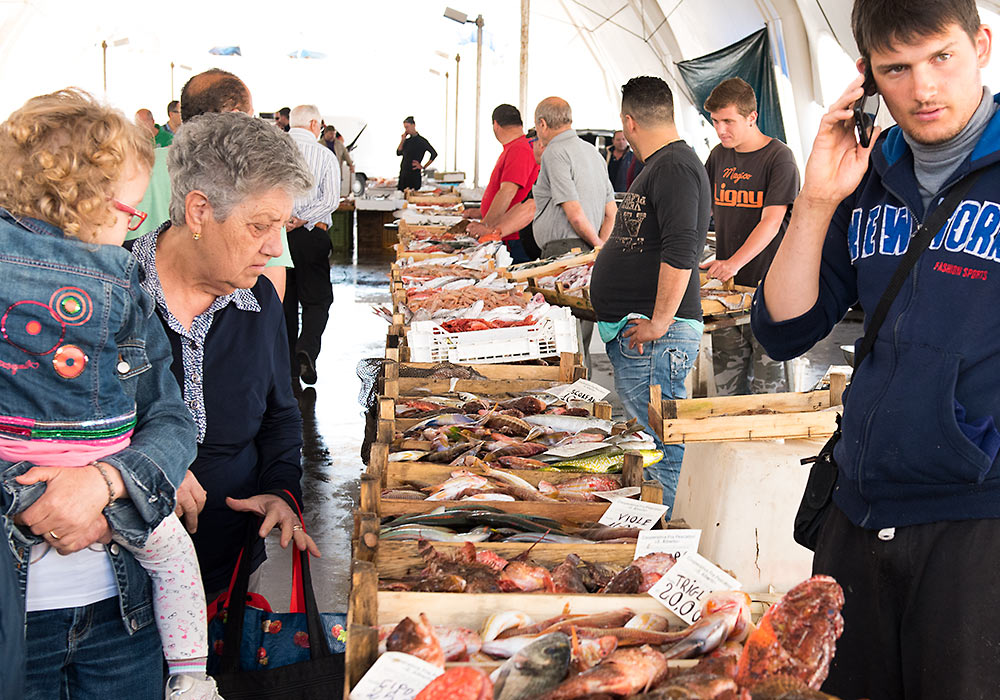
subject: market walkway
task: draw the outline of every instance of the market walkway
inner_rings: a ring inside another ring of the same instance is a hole
[[[300,399],[304,428],[304,493],[307,507],[306,525],[325,556],[313,564],[313,579],[320,608],[325,611],[346,611],[350,579],[350,539],[353,511],[357,504],[359,477],[364,468],[360,458],[360,447],[364,431],[364,419],[357,401],[360,384],[355,369],[360,358],[384,356],[386,323],[371,312],[371,304],[389,304],[387,265],[345,263],[333,266],[334,301],[317,369],[319,380],[315,388],[306,388]],[[861,335],[861,323],[850,319],[837,327],[831,335],[808,354],[810,365],[805,377],[810,384],[819,379],[830,364],[844,364],[839,345],[852,342]],[[290,584],[290,559],[277,544],[277,538],[272,535],[268,541],[269,560],[264,566],[263,593],[276,610],[287,610]],[[592,347],[595,381],[611,389],[610,364],[598,340]],[[609,399],[620,414],[620,406],[613,394]]]
[[[300,398],[304,430],[303,466],[304,470],[303,492],[306,503],[306,526],[323,553],[323,557],[312,564],[313,582],[321,610],[346,612],[350,577],[350,539],[353,511],[357,505],[359,477],[364,468],[360,458],[360,447],[364,431],[364,418],[357,400],[360,385],[355,369],[360,358],[384,356],[387,323],[372,313],[370,305],[389,303],[387,265],[361,265],[339,264],[333,266],[334,300],[317,367],[319,380],[314,388],[306,388]],[[264,566],[263,593],[276,610],[287,610],[290,584],[290,558],[278,545],[276,536],[268,538],[268,561]]]

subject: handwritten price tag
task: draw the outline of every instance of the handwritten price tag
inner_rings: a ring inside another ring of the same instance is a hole
[[[634,558],[638,558],[653,553],[665,553],[670,554],[679,560],[683,555],[692,552],[697,552],[702,531],[698,529],[674,529],[639,532]]]
[[[398,652],[387,652],[381,655],[350,693],[350,700],[411,700],[429,683],[443,673],[443,670],[414,656]]]
[[[738,590],[743,585],[696,552],[689,552],[678,561],[647,593],[689,624],[693,624],[700,618],[703,598],[715,590]]]
[[[628,486],[616,490],[600,492],[596,492],[592,495],[612,502],[618,499],[627,498],[631,498],[640,494],[641,492],[641,487],[635,486]]]
[[[621,527],[636,528],[647,530],[652,528],[668,510],[668,506],[625,498],[620,498],[613,501],[598,522],[611,527]]]
[[[561,385],[549,388],[546,392],[566,401],[575,400],[580,400],[588,402],[596,402],[600,401],[608,395],[611,391],[595,383],[585,379],[580,379],[569,385]]]

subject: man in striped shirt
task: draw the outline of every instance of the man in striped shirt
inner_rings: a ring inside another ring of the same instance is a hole
[[[315,185],[308,194],[294,201],[291,219],[288,224],[288,243],[295,269],[289,269],[284,306],[290,351],[292,378],[298,377],[308,385],[317,382],[316,362],[321,348],[321,337],[326,326],[333,297],[329,258],[332,246],[327,232],[332,222],[332,213],[339,205],[341,185],[340,171],[335,155],[317,140],[321,132],[322,117],[316,105],[300,105],[291,110],[289,135],[296,143],[311,171]],[[301,333],[299,329],[299,308],[301,304]]]

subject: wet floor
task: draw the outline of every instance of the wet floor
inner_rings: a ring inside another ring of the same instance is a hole
[[[372,313],[371,306],[390,303],[387,274],[388,264],[353,264],[347,261],[332,266],[334,300],[317,365],[318,383],[304,390],[299,400],[303,418],[303,490],[306,507],[306,527],[324,554],[312,564],[313,580],[319,606],[324,611],[346,611],[350,582],[350,541],[354,510],[357,506],[359,477],[365,468],[359,456],[365,422],[357,399],[361,384],[355,369],[362,358],[384,356],[387,323]],[[804,377],[808,387],[823,375],[829,365],[845,363],[839,345],[853,343],[861,334],[861,323],[849,320],[843,322],[808,354],[809,364]],[[290,560],[273,535],[268,540],[269,561],[263,566],[262,592],[276,610],[287,610],[290,584]],[[613,390],[610,364],[599,340],[591,346],[595,381]],[[616,416],[622,412],[613,391],[610,397]]]
[[[306,529],[312,535],[324,556],[312,562],[313,581],[319,607],[325,611],[346,611],[350,579],[350,541],[353,513],[358,501],[359,476],[365,469],[359,454],[364,431],[364,420],[358,400],[360,384],[356,371],[357,362],[363,357],[384,357],[387,323],[371,313],[372,304],[389,304],[388,265],[354,265],[347,263],[333,265],[334,300],[317,365],[318,383],[305,389],[299,399],[303,418],[303,487]],[[287,609],[290,584],[290,560],[273,535],[268,540],[268,560],[263,569],[262,592],[276,610]]]

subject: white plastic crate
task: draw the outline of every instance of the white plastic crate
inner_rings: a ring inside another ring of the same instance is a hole
[[[452,333],[446,331],[433,321],[418,321],[413,323],[407,334],[407,343],[410,350],[410,360],[414,362],[442,362],[473,364],[493,364],[544,358],[578,350],[576,323],[568,307],[550,307],[546,316],[534,325]]]

